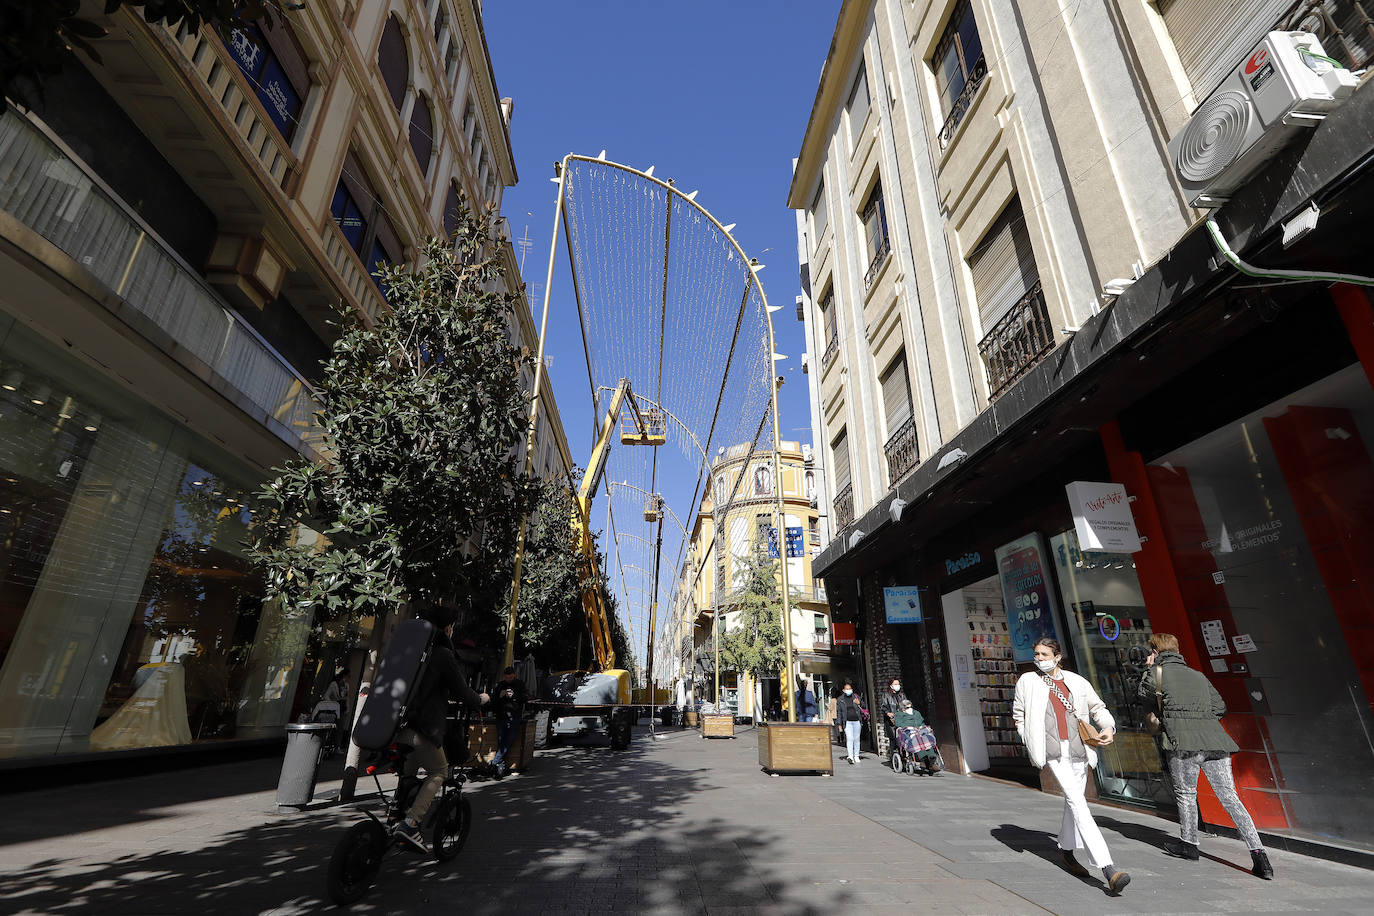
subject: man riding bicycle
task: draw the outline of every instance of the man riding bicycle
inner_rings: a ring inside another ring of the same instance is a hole
[[[449,701],[453,700],[475,709],[487,704],[490,698],[486,693],[478,694],[469,687],[458,666],[451,639],[457,612],[449,608],[435,607],[421,615],[436,627],[434,642],[411,705],[412,712],[395,740],[415,748],[406,761],[406,775],[414,778],[422,767],[426,775],[405,818],[395,828],[396,835],[408,841],[423,851],[428,851],[421,836],[420,825],[432,802],[443,786],[448,767],[444,746]]]

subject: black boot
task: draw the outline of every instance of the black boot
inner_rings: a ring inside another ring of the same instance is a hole
[[[1274,874],[1272,866],[1264,849],[1251,850],[1252,859],[1253,863],[1252,874],[1264,880],[1271,880]]]

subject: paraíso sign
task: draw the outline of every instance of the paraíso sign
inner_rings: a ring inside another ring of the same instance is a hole
[[[957,559],[945,561],[946,575],[953,575],[982,563],[982,558],[980,553],[976,551],[972,551]]]

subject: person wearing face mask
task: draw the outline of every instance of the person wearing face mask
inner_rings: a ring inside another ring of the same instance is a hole
[[[915,730],[924,727],[926,723],[920,713],[916,711],[911,699],[904,699],[902,707],[896,714],[894,718],[894,725],[900,740],[901,731],[908,728]],[[939,773],[941,769],[936,751],[932,748],[916,751],[914,755],[916,760],[923,765],[927,774],[932,775]]]
[[[846,761],[852,765],[858,763],[860,758],[859,746],[862,721],[862,707],[859,698],[855,693],[852,682],[844,681],[841,695],[837,698],[836,709],[836,718],[845,733],[847,749]]]
[[[883,715],[883,723],[890,743],[895,741],[895,721],[897,713],[902,709],[903,704],[909,702],[902,690],[901,678],[893,677],[889,681],[887,690],[883,694],[879,703],[879,708]]]
[[[1180,817],[1180,844],[1171,854],[1194,861],[1199,859],[1196,788],[1200,771],[1206,777],[1251,852],[1254,876],[1272,880],[1273,870],[1257,830],[1235,789],[1230,757],[1239,748],[1219,722],[1227,710],[1224,699],[1204,675],[1189,667],[1180,652],[1177,637],[1167,633],[1155,633],[1148,638],[1151,651],[1137,692],[1146,709],[1158,713],[1163,727],[1160,739],[1167,758]]]
[[[1100,869],[1112,894],[1119,894],[1130,881],[1130,874],[1113,866],[1110,853],[1085,799],[1087,770],[1098,762],[1094,748],[1083,743],[1077,723],[1095,721],[1101,730],[1100,740],[1103,745],[1112,743],[1115,722],[1089,680],[1061,668],[1062,648],[1056,640],[1044,636],[1034,643],[1035,670],[1021,675],[1015,687],[1013,714],[1016,728],[1033,764],[1052,773],[1064,793],[1065,804],[1058,841],[1063,868],[1079,878],[1090,874],[1074,857],[1074,849],[1086,848],[1091,865]]]

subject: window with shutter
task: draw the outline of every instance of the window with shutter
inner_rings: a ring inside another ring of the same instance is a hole
[[[882,377],[881,384],[888,435],[893,436],[912,415],[908,376],[904,353],[898,356]]]
[[[1160,4],[1163,17],[1185,72],[1191,83],[1196,102],[1200,104],[1266,33],[1276,27],[1281,16],[1293,4],[1293,0],[1171,0]]]
[[[847,440],[847,432],[842,431],[832,444],[832,460],[834,469],[837,493],[849,487],[851,483],[851,475],[850,458]]]
[[[402,108],[409,79],[409,62],[405,39],[398,20],[393,16],[388,18],[379,46],[377,59],[382,78],[395,107],[398,111]]]
[[[448,193],[444,207],[443,220],[444,232],[447,237],[452,237],[458,226],[460,202],[459,190],[456,182],[450,182]]]
[[[820,301],[825,339],[827,345],[837,337],[837,325],[833,299],[833,290],[828,289]]]
[[[973,279],[983,334],[987,333],[1038,281],[1039,277],[1019,200],[1014,197],[968,260]]]
[[[817,192],[813,201],[812,208],[813,234],[813,245],[819,241],[828,223],[828,209],[824,191],[825,191],[823,182]]]
[[[861,64],[846,106],[852,143],[857,140],[857,132],[861,130],[867,117],[870,105],[869,90],[864,66]]]

